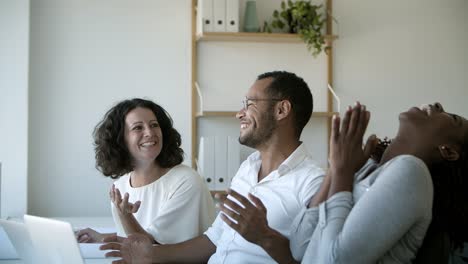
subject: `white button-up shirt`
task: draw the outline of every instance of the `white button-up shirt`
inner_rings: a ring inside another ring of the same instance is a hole
[[[313,195],[317,192],[324,177],[324,171],[312,160],[303,143],[276,169],[258,183],[258,173],[261,166],[260,152],[256,152],[249,156],[241,165],[231,184],[231,188],[246,197],[250,192],[261,200],[267,209],[267,218],[269,226],[276,230],[289,239],[290,235],[290,227],[293,220],[303,207],[307,205]],[[215,223],[204,233],[217,247],[216,253],[210,258],[208,264],[229,263],[276,263],[261,247],[246,240],[232,228],[225,224],[218,213]]]

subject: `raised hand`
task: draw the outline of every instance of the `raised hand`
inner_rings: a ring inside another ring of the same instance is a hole
[[[373,135],[369,137],[364,147],[362,146],[363,136],[365,132],[370,118],[370,114],[363,105],[358,102],[353,108],[349,107],[344,115],[340,128],[340,117],[334,116],[332,122],[332,128],[330,140],[330,159],[329,157],[331,183],[328,195],[330,197],[339,192],[346,191],[352,191],[353,187],[354,174],[363,166],[365,162],[370,156],[377,143],[376,137]]]
[[[334,116],[332,123],[332,129],[330,141],[330,168],[340,171],[345,171],[353,174],[364,165],[365,162],[370,156],[377,143],[375,135],[369,137],[366,144],[363,149],[363,137],[370,119],[370,113],[366,110],[365,106],[357,102],[353,108],[349,107],[344,116],[340,128],[340,119],[338,116]]]
[[[129,194],[125,192],[123,199],[122,198],[121,194],[118,188],[117,189],[113,184],[109,193],[111,200],[117,209],[119,213],[123,215],[128,214],[132,214],[137,212],[141,204],[141,200],[134,203],[130,203],[129,200]]]
[[[105,244],[100,247],[101,250],[113,250],[113,251],[106,253],[106,257],[119,257],[122,259],[111,262],[114,264],[151,264],[152,262],[151,257],[152,247],[152,241],[146,236],[142,234],[133,234],[125,238],[117,236],[112,236],[104,239],[104,242],[110,242]]]
[[[80,243],[101,243],[105,237],[105,235],[98,232],[90,228],[87,228],[80,230],[75,233],[77,240]]]

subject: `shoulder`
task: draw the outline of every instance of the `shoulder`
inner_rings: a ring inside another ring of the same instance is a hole
[[[386,170],[394,171],[395,173],[399,172],[400,174],[404,174],[408,175],[409,174],[421,176],[420,180],[428,178],[430,179],[430,173],[428,168],[424,162],[420,159],[414,156],[410,155],[400,155],[385,163],[383,169]]]
[[[319,166],[317,162],[310,157],[308,155],[303,161],[294,168],[293,169],[295,176],[301,178],[312,180],[325,175],[325,170]]]
[[[396,157],[384,164],[379,173],[380,175],[377,177],[376,182],[382,181],[386,183],[390,186],[392,185],[401,190],[413,193],[424,193],[432,197],[433,189],[431,176],[427,165],[420,159],[411,155],[401,155]]]
[[[202,178],[201,177],[197,172],[187,165],[179,164],[170,169],[166,175],[164,176],[169,183],[175,185],[185,185],[200,186],[203,182]]]

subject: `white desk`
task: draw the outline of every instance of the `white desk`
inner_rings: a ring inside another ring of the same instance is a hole
[[[79,229],[89,227],[93,228],[110,230],[115,229],[114,224],[112,217],[61,217],[59,218],[53,218],[55,219],[71,223],[72,227],[75,229]],[[103,264],[112,263],[113,259],[107,259],[99,258],[101,259],[95,258],[97,259],[85,259],[85,264]],[[24,262],[19,259],[1,259],[0,255],[0,264],[21,264]],[[20,219],[12,219],[14,220],[23,221]]]

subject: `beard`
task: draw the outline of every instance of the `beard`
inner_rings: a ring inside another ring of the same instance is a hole
[[[273,112],[273,107],[270,108],[262,117],[258,119],[257,126],[252,128],[252,130],[243,135],[239,136],[239,143],[248,147],[255,148],[269,140],[273,134],[277,126],[277,123],[274,117]]]

